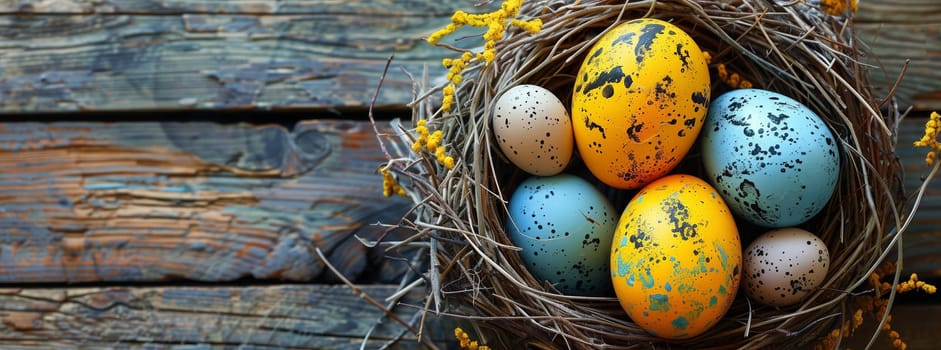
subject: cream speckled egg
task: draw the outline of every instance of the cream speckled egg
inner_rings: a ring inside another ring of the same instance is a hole
[[[493,133],[500,148],[508,160],[521,169],[533,175],[546,176],[556,175],[563,171],[572,157],[574,146],[574,138],[569,114],[564,104],[550,91],[539,86],[525,84],[512,87],[500,96],[494,105],[492,119]]]
[[[746,295],[752,300],[765,305],[782,307],[792,305],[801,301],[824,282],[829,266],[829,253],[825,243],[812,233],[798,228],[785,228],[766,232],[760,236],[747,247],[744,254],[744,273],[743,288]]]

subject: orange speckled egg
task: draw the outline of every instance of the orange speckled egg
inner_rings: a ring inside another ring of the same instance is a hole
[[[731,213],[721,196],[704,180],[688,175],[669,175],[647,185],[631,200],[621,216],[612,241],[611,267],[613,287],[621,305],[635,323],[657,337],[672,339],[685,339],[701,334],[717,323],[731,306],[740,284],[742,251],[737,228]]]
[[[572,121],[577,149],[589,170],[603,182],[613,187],[624,189],[636,189],[666,174],[680,162],[696,140],[704,120],[710,97],[710,79],[706,60],[701,50],[688,34],[672,24],[657,19],[637,19],[619,25],[602,35],[590,50],[580,68],[574,88],[572,104]]]

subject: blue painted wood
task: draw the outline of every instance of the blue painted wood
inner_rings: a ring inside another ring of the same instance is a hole
[[[226,281],[247,278],[311,281],[323,274],[324,266],[312,252],[316,246],[329,254],[337,248],[335,263],[354,278],[366,270],[367,251],[351,243],[354,234],[369,236],[380,234],[370,224],[396,221],[411,204],[399,198],[383,198],[381,179],[375,168],[385,160],[369,123],[332,120],[301,122],[291,130],[275,125],[260,126],[205,123],[0,123],[0,271],[0,282],[152,281],[182,278],[203,281]]]
[[[129,287],[39,289],[0,289],[0,349],[74,349],[78,348],[163,349],[358,349],[361,344],[370,350],[390,345],[395,349],[424,349],[414,334],[408,333],[404,327],[386,317],[383,311],[366,303],[346,286],[285,284],[274,286],[219,286]],[[434,343],[445,345],[452,341],[446,325],[436,322],[427,324],[424,335]],[[374,299],[382,300],[396,293],[397,287],[388,285],[361,286],[360,291]],[[402,319],[413,320],[418,309],[400,306],[391,308],[392,313]],[[414,304],[420,302],[421,290],[404,294],[403,302]]]
[[[456,55],[453,51],[425,43],[424,38],[449,23],[452,12],[470,5],[465,1],[344,1],[312,0],[204,1],[123,0],[117,1],[24,1],[0,2],[0,113],[183,110],[257,110],[365,108],[370,104],[387,58],[394,53],[396,60],[377,99],[377,106],[398,109],[412,100],[412,79],[399,68],[404,68],[419,78],[427,67],[432,78],[446,75],[441,58]],[[459,35],[461,47],[480,46],[479,30],[470,35]]]

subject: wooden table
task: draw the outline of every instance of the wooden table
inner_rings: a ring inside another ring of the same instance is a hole
[[[377,168],[383,160],[374,131],[364,117],[387,57],[394,52],[396,58],[377,100],[377,118],[409,117],[403,105],[413,97],[408,72],[441,76],[444,50],[427,46],[421,38],[447,23],[453,10],[471,8],[473,1],[392,0],[368,1],[288,0],[197,1],[193,0],[27,1],[0,0],[0,265],[0,349],[84,348],[185,349],[249,346],[253,348],[354,348],[369,334],[367,349],[392,343],[401,348],[421,348],[413,335],[337,281],[316,253],[317,248],[366,294],[380,301],[392,296],[402,275],[409,272],[407,253],[365,248],[356,237],[373,238],[386,230],[375,223],[394,223],[411,205],[403,200],[384,198]],[[898,90],[902,106],[941,109],[941,29],[941,7],[932,0],[863,1],[857,27],[887,67],[900,67],[902,58],[911,58],[908,76]],[[935,183],[912,229],[905,236],[906,270],[936,283],[941,279],[940,184]],[[936,298],[899,306],[896,313],[913,315],[910,323],[897,316],[894,323],[912,347],[930,342],[938,322],[926,324],[915,312],[941,313]],[[906,166],[906,185],[912,190],[926,170],[921,151],[908,146],[920,136],[922,120],[908,120],[901,127],[897,152]],[[892,70],[873,79],[878,91],[894,82]],[[399,306],[395,316],[412,322],[418,309]],[[425,335],[439,342],[448,340],[447,330],[429,328]],[[400,297],[414,305],[421,296],[416,291]],[[914,14],[924,21],[912,24],[905,19]]]

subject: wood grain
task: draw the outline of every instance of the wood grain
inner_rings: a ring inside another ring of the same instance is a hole
[[[15,113],[31,112],[230,109],[317,109],[362,108],[368,105],[386,58],[394,53],[397,65],[417,75],[427,67],[432,77],[444,76],[439,60],[454,53],[427,45],[422,39],[446,23],[455,9],[472,9],[476,2],[416,0],[401,1],[261,0],[232,1],[166,0],[59,1],[23,0],[0,2],[0,74],[0,112]],[[861,2],[854,27],[873,53],[864,62],[881,68],[870,72],[875,96],[886,95],[907,60],[911,60],[906,77],[896,94],[902,108],[941,109],[941,50],[941,5],[931,0],[877,0]],[[411,80],[399,69],[392,69],[378,100],[380,106],[399,108],[411,100]],[[454,36],[462,48],[480,45],[472,30]]]
[[[383,198],[381,179],[374,170],[384,159],[370,124],[362,122],[319,120],[299,123],[291,130],[276,125],[256,126],[241,124],[147,122],[137,123],[0,123],[0,271],[0,282],[151,281],[173,279],[221,281],[249,278],[306,281],[320,277],[324,264],[312,253],[315,246],[337,257],[334,263],[353,279],[365,271],[368,253],[353,236],[376,237],[385,229],[372,225],[378,222],[395,223],[411,205],[401,198]]]
[[[91,111],[324,109],[365,108],[371,101],[386,60],[393,54],[396,58],[377,100],[377,106],[400,108],[412,99],[412,82],[403,69],[419,77],[426,67],[431,77],[444,76],[441,58],[455,55],[449,50],[431,46],[422,39],[447,23],[454,8],[469,5],[460,1],[314,1],[94,1],[4,1],[0,10],[0,113]],[[480,44],[472,36],[459,39],[463,48]]]
[[[423,349],[415,335],[385,316],[383,312],[354,295],[348,287],[340,285],[301,285],[286,284],[274,286],[153,287],[55,288],[33,289],[0,289],[0,349],[72,348],[184,349],[236,348],[287,349],[357,349],[365,341],[366,348],[373,349],[389,344],[395,349]],[[361,286],[362,292],[380,301],[394,294],[398,288],[390,285]],[[391,309],[397,316],[417,326],[416,307],[399,306]],[[424,336],[444,344],[447,334],[433,324],[428,324]],[[415,305],[424,290],[420,288],[405,295],[401,302]]]
[[[919,110],[941,110],[941,2],[933,0],[860,0],[855,25],[860,37],[871,50],[873,56],[867,58],[866,62],[877,67],[883,67],[884,71],[875,70],[870,75],[873,85],[873,91],[875,96],[885,96],[898,77],[904,65],[909,61],[908,69],[896,93],[901,109],[911,106]]]
[[[213,14],[318,14],[359,13],[370,15],[409,16],[450,16],[456,8],[466,9],[476,6],[486,8],[493,8],[499,5],[492,4],[480,6],[481,2],[454,0],[435,1],[423,0],[383,0],[361,1],[311,0],[241,0],[237,1],[225,0],[120,0],[98,1],[76,0],[20,0],[0,2],[0,13],[11,14],[162,14],[204,13]]]
[[[913,272],[918,273],[923,278],[932,280],[936,283],[941,282],[941,179],[935,178],[928,186],[924,197],[909,228],[904,234],[904,277]],[[898,143],[896,153],[901,160],[905,174],[904,181],[904,187],[911,198],[915,193],[930,169],[924,160],[927,152],[926,148],[916,148],[911,144],[923,137],[926,118],[908,118],[900,124]]]
[[[345,286],[284,284],[273,286],[198,286],[47,288],[0,288],[0,348],[12,350],[61,349],[171,349],[175,350],[242,349],[358,349],[364,340],[366,348],[374,349],[391,344],[391,349],[422,349],[416,337],[386,317],[365,341],[365,336],[383,315],[380,310],[364,303]],[[902,303],[894,306],[892,324],[912,349],[932,349],[936,342],[934,336],[941,322],[935,315],[941,314],[941,305]],[[457,348],[450,333],[455,325],[466,325],[467,321],[429,315],[423,327],[423,335],[442,348]],[[416,307],[424,289],[419,288],[407,294],[392,311],[401,318],[416,322]],[[864,349],[876,320],[865,318],[862,328],[846,341],[854,349]],[[358,288],[374,299],[382,300],[394,294],[398,287],[388,285],[365,285]],[[875,349],[891,348],[886,336],[880,334]],[[904,294],[897,300],[906,301],[910,295]]]

